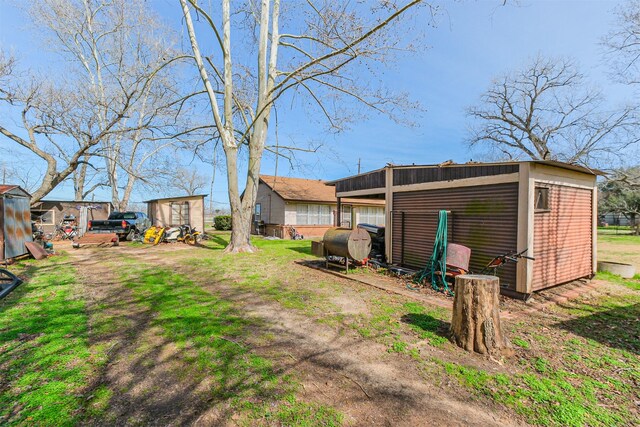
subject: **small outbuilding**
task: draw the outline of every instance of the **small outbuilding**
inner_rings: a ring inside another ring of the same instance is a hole
[[[25,242],[32,242],[32,233],[30,207],[30,203],[31,195],[19,186],[13,185],[0,185],[0,260],[3,260],[23,255],[27,253]]]
[[[113,210],[113,206],[111,202],[96,201],[74,201],[52,200],[42,200],[31,205],[31,220],[37,223],[42,229],[45,234],[54,233],[57,227],[65,217],[74,217],[76,220],[80,229],[85,230],[88,221],[99,220],[106,220]]]
[[[185,196],[162,198],[145,201],[147,204],[147,214],[151,221],[152,225],[167,227],[178,226],[187,224],[196,228],[197,231],[204,232],[205,222],[204,199],[207,195],[193,195],[191,196]]]
[[[424,268],[431,254],[440,210],[448,211],[448,241],[471,248],[470,270],[478,272],[495,256],[512,251],[524,251],[536,260],[521,259],[517,265],[509,264],[499,271],[503,293],[515,296],[523,296],[539,290],[581,278],[590,277],[596,272],[597,178],[599,172],[579,166],[553,161],[523,161],[519,162],[393,166],[330,182],[334,186],[337,199],[360,197],[377,197],[386,200],[385,252],[389,263],[417,269]]]

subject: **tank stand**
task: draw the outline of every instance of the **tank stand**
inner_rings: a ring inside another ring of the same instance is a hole
[[[330,266],[335,267],[342,269],[344,268],[345,270],[345,274],[348,274],[350,262],[349,264],[349,258],[345,256],[345,265],[329,261],[329,257],[330,255],[326,249],[325,248],[324,254],[325,252],[325,257],[326,267],[328,270]]]

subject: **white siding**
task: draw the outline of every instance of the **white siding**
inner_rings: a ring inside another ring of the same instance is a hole
[[[285,215],[284,213],[285,219],[284,224],[287,225],[298,225],[296,221],[297,217],[297,206],[296,204],[286,203],[285,208]]]

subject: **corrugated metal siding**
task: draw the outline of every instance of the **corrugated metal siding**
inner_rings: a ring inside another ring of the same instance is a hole
[[[392,255],[394,263],[399,263],[404,250],[405,267],[423,268],[431,254],[437,225],[437,214],[420,214],[420,212],[442,210],[450,211],[448,242],[461,244],[471,249],[470,269],[477,273],[496,255],[517,249],[518,183],[506,183],[501,184],[408,192],[398,192],[393,194],[392,237]],[[515,289],[516,272],[515,265],[510,264],[500,270],[501,284],[508,284],[511,289]],[[401,218],[400,212],[405,212],[405,233],[403,242]]]
[[[449,181],[452,180],[515,173],[519,171],[519,164],[504,164],[502,165],[473,165],[455,166],[435,167],[399,168],[393,170],[393,185],[406,185],[429,182]]]
[[[386,184],[386,169],[381,170],[375,171],[368,173],[359,175],[341,180],[336,182],[336,192],[338,193],[379,188],[385,188]]]
[[[408,209],[404,205],[402,210],[395,210],[392,212],[393,224],[393,241],[397,244],[393,246],[393,260],[395,264],[417,268],[423,268],[431,255],[435,238],[435,235],[438,224],[438,210],[430,210]],[[448,213],[448,237],[452,236],[453,230],[453,213]]]
[[[549,188],[549,211],[534,213],[534,254],[535,260],[533,266],[533,290],[538,290],[591,275],[593,270],[592,259],[592,190],[555,185],[540,184]]]
[[[3,219],[4,255],[5,259],[16,257],[27,253],[25,242],[32,242],[31,218],[29,202],[29,198],[23,197],[5,197],[3,201]]]

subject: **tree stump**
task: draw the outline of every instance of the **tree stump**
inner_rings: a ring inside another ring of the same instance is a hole
[[[510,355],[510,344],[503,334],[500,321],[499,308],[499,278],[495,276],[481,275],[458,275],[455,281],[455,294],[453,306],[453,314],[451,326],[452,339],[457,345],[468,351],[492,355]]]

